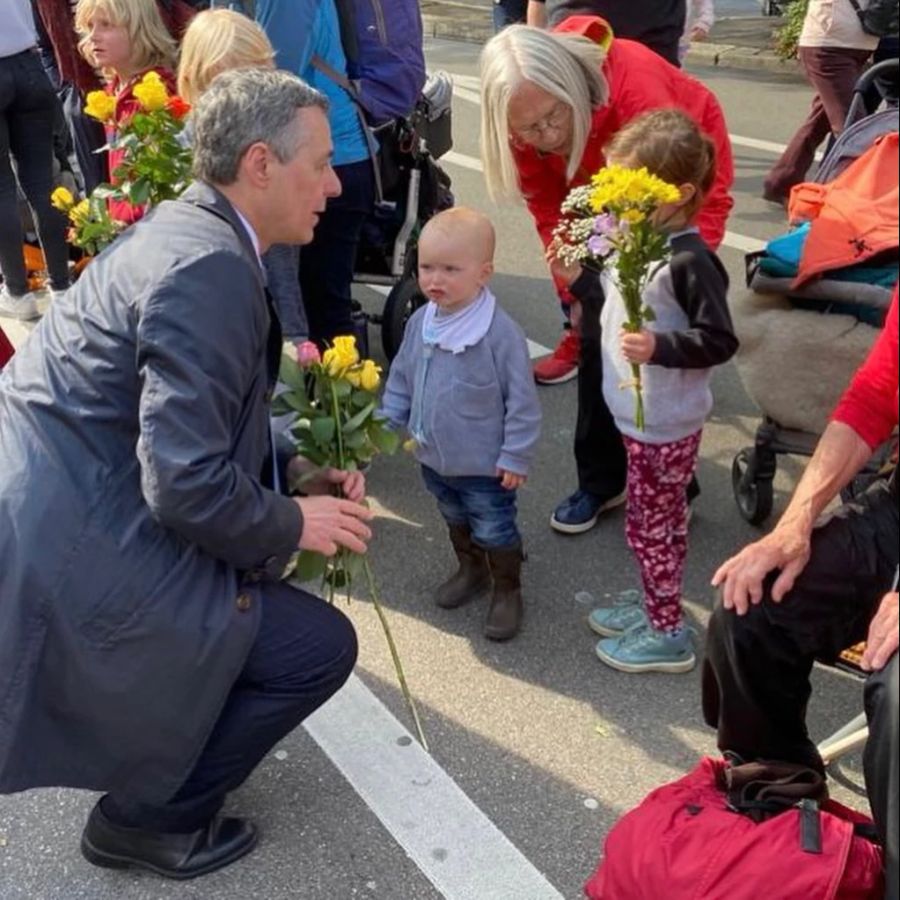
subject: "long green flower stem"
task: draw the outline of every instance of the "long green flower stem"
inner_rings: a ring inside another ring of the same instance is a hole
[[[372,602],[381,623],[386,638],[402,693],[412,716],[416,731],[417,738],[422,747],[428,752],[428,746],[414,700],[408,686],[400,657],[388,622],[380,602],[377,587],[368,558],[364,558],[364,569]],[[339,409],[339,401],[333,381],[331,384],[332,408],[336,429],[339,460],[338,465],[341,470],[346,470],[346,463]],[[351,587],[348,579],[347,589],[349,598]],[[340,552],[338,560],[343,559],[344,551]],[[332,584],[331,597],[333,601],[334,589]]]
[[[424,750],[429,750],[415,703],[407,684],[401,661],[386,617],[380,603],[377,588],[368,558],[364,562],[364,568],[372,601],[383,628],[403,695],[411,714],[415,726],[417,738]]]
[[[635,391],[635,419],[637,428],[641,431],[645,431],[645,419],[643,397],[641,365],[632,362],[631,369],[634,381]]]

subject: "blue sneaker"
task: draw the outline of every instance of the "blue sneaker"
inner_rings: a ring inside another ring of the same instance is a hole
[[[634,627],[648,622],[642,599],[641,592],[636,590],[628,590],[619,595],[614,601],[613,606],[595,609],[588,617],[588,624],[595,633],[607,637],[618,637]]]
[[[597,643],[596,655],[607,665],[619,671],[630,673],[656,672],[673,673],[683,673],[691,671],[697,665],[689,628],[684,627],[678,634],[672,635],[654,630],[648,623],[636,627],[615,638],[605,638]]]
[[[601,514],[625,503],[626,499],[626,490],[612,497],[604,497],[579,489],[559,505],[552,516],[550,524],[555,531],[565,534],[580,534],[591,530],[596,524]]]

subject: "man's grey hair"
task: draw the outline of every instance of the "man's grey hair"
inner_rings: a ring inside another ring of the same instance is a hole
[[[216,185],[230,186],[237,180],[240,163],[248,148],[258,142],[265,143],[281,163],[292,160],[307,137],[298,125],[296,114],[298,109],[317,107],[327,112],[328,103],[325,97],[296,76],[284,71],[256,68],[246,68],[224,72],[216,77],[197,103],[192,113],[194,159],[193,172],[197,179]]]

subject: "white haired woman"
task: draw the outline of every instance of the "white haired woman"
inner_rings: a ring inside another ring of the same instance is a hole
[[[584,183],[604,165],[604,147],[625,123],[652,109],[677,107],[687,113],[717,145],[717,176],[697,220],[702,235],[713,250],[721,243],[733,201],[730,191],[733,180],[733,164],[728,131],[721,108],[711,91],[637,42],[614,38],[608,24],[598,17],[578,16],[565,20],[552,33],[528,26],[510,26],[487,43],[481,56],[482,114],[481,149],[488,190],[493,197],[524,196],[545,248],[560,218],[560,207],[570,189]],[[575,326],[557,350],[561,368],[574,343],[580,355],[578,417],[574,447],[580,488],[557,507],[550,525],[562,534],[577,534],[590,530],[603,512],[625,502],[626,458],[620,435],[603,400],[599,337],[599,309],[580,309],[559,280],[556,289]]]

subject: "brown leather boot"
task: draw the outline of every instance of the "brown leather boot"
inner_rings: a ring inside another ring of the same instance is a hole
[[[521,567],[525,557],[520,543],[509,547],[487,550],[488,561],[493,578],[493,594],[484,629],[485,636],[491,640],[500,641],[509,640],[517,634],[521,627],[523,616],[523,602],[521,592]]]
[[[435,595],[436,606],[446,609],[457,608],[487,592],[491,585],[491,576],[484,550],[473,543],[471,539],[471,531],[467,525],[449,525],[450,540],[459,562],[459,569],[449,579],[437,588]]]

